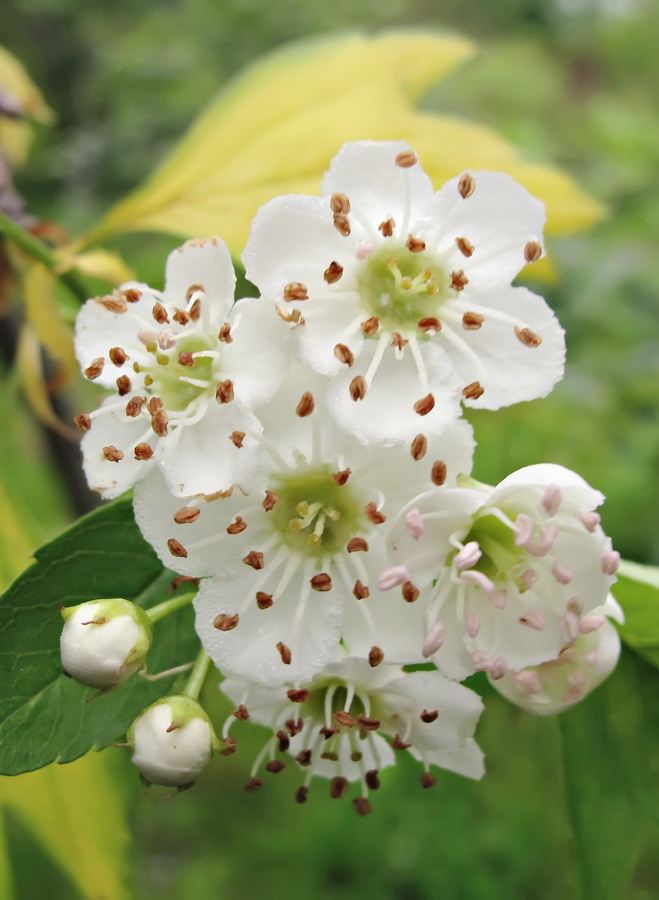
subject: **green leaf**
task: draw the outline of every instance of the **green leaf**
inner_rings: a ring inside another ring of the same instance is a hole
[[[619,579],[613,590],[625,613],[625,624],[620,629],[622,638],[644,658],[659,668],[659,569],[635,563],[623,561],[618,574]]]
[[[103,597],[124,597],[148,608],[167,598],[173,573],[164,569],[149,545],[144,541],[134,521],[131,500],[126,498],[110,503],[79,521],[68,531],[35,553],[36,561],[0,599],[0,773],[13,775],[36,769],[53,762],[70,762],[93,748],[99,749],[121,738],[140,710],[168,692],[175,678],[171,677],[152,683],[138,676],[117,690],[100,696],[62,675],[59,654],[59,636],[62,624],[59,608]],[[193,660],[199,650],[190,609],[184,609],[154,625],[154,645],[146,662],[152,674]]]

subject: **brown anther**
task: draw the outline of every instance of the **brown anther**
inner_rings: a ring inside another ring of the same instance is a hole
[[[295,801],[299,804],[306,802],[309,789],[307,785],[302,785],[295,791]]]
[[[438,718],[439,712],[438,710],[429,711],[426,709],[424,709],[420,716],[421,721],[428,724],[434,722]]]
[[[187,325],[190,320],[190,316],[188,312],[183,309],[175,308],[175,311],[173,315],[173,319],[181,325],[183,326]]]
[[[199,319],[201,314],[201,302],[199,298],[197,298],[192,305],[189,311],[189,315],[191,320],[195,321]]]
[[[421,786],[425,789],[433,787],[437,784],[437,780],[435,776],[429,772],[423,772],[420,779]]]
[[[380,321],[378,317],[374,316],[361,323],[362,330],[367,336],[371,336],[377,333],[379,329]]]
[[[285,752],[289,749],[290,745],[290,737],[284,730],[279,730],[275,733],[278,740],[278,748],[280,752]]]
[[[231,535],[239,534],[245,531],[247,527],[247,523],[240,516],[236,516],[236,520],[226,527],[226,532]]]
[[[277,304],[275,307],[277,313],[282,320],[288,323],[293,323],[293,327],[305,324],[304,319],[299,309],[286,310]]]
[[[418,253],[423,251],[427,248],[425,242],[417,238],[410,234],[406,242],[406,246],[410,252],[414,253]]]
[[[337,261],[332,261],[328,267],[324,272],[323,276],[325,281],[329,284],[336,283],[342,276],[343,272],[343,268]]]
[[[287,695],[288,699],[292,702],[299,703],[304,703],[308,698],[310,692],[306,689],[293,689],[295,688],[287,690]]]
[[[348,214],[351,209],[349,198],[344,193],[333,193],[330,199],[330,206],[333,213]]]
[[[347,482],[351,474],[350,468],[340,471],[331,475],[332,479],[336,482],[337,485],[342,486]]]
[[[225,404],[232,401],[234,398],[234,390],[232,381],[229,379],[218,383],[216,390],[216,400],[221,404]]]
[[[103,356],[98,358],[95,358],[85,370],[83,374],[90,380],[94,380],[100,376],[103,370],[105,362]]]
[[[390,237],[394,234],[395,222],[391,217],[378,225],[378,230],[382,233],[383,237]]]
[[[426,454],[428,442],[426,436],[422,434],[418,434],[413,440],[410,446],[411,454],[414,460],[417,461],[421,460]]]
[[[403,338],[399,332],[393,332],[391,336],[392,340],[390,346],[391,346],[401,351],[405,346],[409,344],[409,340]]]
[[[304,723],[303,719],[298,717],[296,720],[292,719],[286,720],[285,725],[286,729],[291,736],[292,737],[301,732],[303,728]]]
[[[282,642],[280,641],[276,644],[276,648],[280,655],[282,663],[286,665],[290,665],[292,658],[292,653],[289,647]]]
[[[167,435],[168,431],[168,422],[169,420],[167,414],[163,408],[152,415],[151,426],[153,430],[158,436],[163,437]]]
[[[251,550],[242,560],[243,563],[250,566],[256,570],[261,570],[264,566],[264,556],[262,552],[254,550]]]
[[[383,524],[386,520],[386,516],[378,510],[375,502],[369,502],[364,509],[366,515],[373,524]]]
[[[309,766],[311,764],[311,760],[312,754],[310,749],[303,750],[295,756],[296,761],[302,766],[305,767]]]
[[[334,713],[333,717],[339,726],[346,727],[353,727],[357,724],[355,718],[347,712],[343,710],[339,710]]]
[[[467,399],[477,399],[481,397],[484,393],[484,389],[479,381],[475,381],[466,386],[462,391],[462,395]]]
[[[123,375],[116,379],[116,383],[119,396],[124,396],[128,394],[132,390],[132,386],[129,376]]]
[[[464,289],[465,285],[469,283],[469,279],[465,274],[463,270],[459,270],[451,272],[451,279],[450,288],[451,288],[457,291],[462,291]]]
[[[351,231],[349,220],[347,216],[336,212],[333,217],[333,222],[334,226],[342,236],[348,236]]]
[[[103,454],[106,460],[117,463],[124,458],[124,453],[115,446],[110,444],[109,446],[103,447]]]
[[[242,448],[244,439],[247,433],[240,431],[233,431],[228,437],[234,445],[238,448]]]
[[[471,257],[474,251],[474,246],[470,243],[468,239],[464,237],[457,237],[455,241],[456,244],[461,253],[466,257]]]
[[[108,295],[96,298],[97,302],[104,306],[109,311],[118,314],[124,314],[127,310],[127,303],[125,299],[122,295],[119,294],[115,295]]]
[[[359,375],[352,379],[349,388],[351,398],[355,401],[361,400],[365,397],[367,390],[367,382],[363,376]]]
[[[118,367],[124,364],[129,358],[125,351],[120,347],[114,347],[110,349],[108,354],[111,361],[114,365]]]
[[[166,310],[162,303],[156,302],[152,310],[152,315],[156,322],[160,324],[165,324],[170,322],[169,318]]]
[[[302,396],[296,407],[296,414],[300,417],[306,417],[313,413],[315,406],[315,402],[312,394],[308,391],[305,391]]]
[[[384,653],[380,647],[373,646],[369,652],[368,656],[368,660],[371,667],[376,667],[381,664],[384,659]]]
[[[408,168],[414,166],[418,160],[416,154],[411,150],[401,151],[396,157],[395,160],[396,165],[402,168]]]
[[[365,585],[358,579],[355,583],[353,590],[353,596],[357,599],[365,599],[369,597],[370,593],[369,588]]]
[[[371,805],[367,797],[359,797],[353,798],[353,805],[358,814],[363,817],[371,813],[372,809]]]
[[[180,365],[187,367],[194,367],[196,363],[195,357],[191,351],[183,351],[178,354],[178,361]]]
[[[142,408],[146,401],[144,397],[132,397],[128,402],[126,406],[126,415],[129,417],[137,417],[140,413]]]
[[[193,584],[197,588],[199,587],[200,579],[196,577],[192,576],[178,576],[172,579],[170,589],[168,593],[173,593],[183,584]]]
[[[542,255],[543,249],[541,244],[538,241],[532,240],[527,242],[524,248],[524,254],[525,260],[529,263],[537,261]]]
[[[370,790],[376,790],[380,788],[379,773],[377,769],[368,770],[365,774],[365,780],[366,784]]]
[[[235,738],[228,736],[221,741],[221,745],[222,743],[224,748],[218,751],[220,755],[228,756],[233,754],[236,751],[237,745]]]
[[[483,323],[484,319],[483,315],[468,311],[463,314],[462,321],[462,325],[465,330],[476,330],[480,329]]]
[[[141,299],[142,295],[140,291],[136,289],[127,289],[122,291],[123,296],[128,303],[136,303]]]
[[[284,287],[283,292],[283,299],[288,302],[297,301],[303,301],[308,300],[307,286],[299,282],[291,282]]]
[[[418,321],[417,326],[419,330],[425,333],[430,331],[437,332],[441,330],[442,326],[440,321],[434,317],[425,317]]]
[[[382,723],[377,719],[368,717],[363,714],[357,715],[357,722],[359,726],[362,730],[369,731],[375,731],[379,729]]]
[[[73,422],[79,429],[83,431],[87,431],[91,428],[92,422],[91,418],[88,414],[83,412],[73,417]]]
[[[247,792],[254,792],[262,787],[263,783],[261,779],[255,777],[251,777],[245,785],[244,790]]]
[[[411,744],[403,741],[400,735],[396,734],[392,741],[392,747],[397,750],[401,750],[408,749],[411,745]]]
[[[153,450],[147,442],[141,442],[135,446],[134,451],[134,455],[136,460],[145,461],[150,459],[153,455]]]
[[[256,599],[257,605],[259,609],[265,609],[271,607],[273,604],[273,595],[259,590],[256,594]]]
[[[218,334],[218,341],[225,343],[232,343],[233,339],[231,336],[230,331],[231,327],[230,324],[225,322],[221,327]]]
[[[265,765],[265,769],[270,773],[277,774],[282,771],[285,767],[284,763],[278,760],[271,760]]]
[[[319,592],[326,592],[332,590],[332,582],[331,577],[325,572],[314,575],[310,580],[311,588]]]
[[[164,403],[161,398],[154,396],[149,399],[147,406],[148,411],[153,415],[160,410],[164,409]]]
[[[236,709],[231,713],[236,718],[241,721],[245,721],[250,718],[250,714],[247,707],[242,704]]]
[[[274,491],[270,490],[265,490],[265,497],[262,502],[262,506],[265,511],[268,512],[272,510],[276,504],[278,500],[278,493]]]
[[[189,303],[195,293],[201,292],[205,292],[204,286],[199,284],[194,284],[189,287],[186,293],[186,301]]]
[[[431,412],[435,405],[435,400],[433,395],[430,393],[424,397],[415,402],[413,407],[415,412],[421,416],[425,416]]]
[[[472,175],[466,172],[459,179],[457,187],[459,193],[463,199],[467,199],[474,193],[475,187],[475,180]]]
[[[522,328],[516,326],[514,330],[517,337],[525,346],[532,348],[537,348],[542,342],[541,337],[526,327]]]
[[[174,521],[178,524],[187,524],[195,522],[199,518],[200,510],[198,507],[181,507],[174,515]]]
[[[180,558],[186,558],[188,555],[187,551],[183,545],[175,538],[170,538],[167,542],[168,549],[173,556]]]
[[[334,776],[331,781],[330,786],[330,797],[334,799],[342,799],[346,794],[349,787],[349,782],[345,777],[339,776]]]
[[[441,460],[436,460],[433,464],[431,470],[431,479],[434,484],[438,486],[442,486],[445,483],[447,474],[447,467],[445,462]]]
[[[363,551],[365,552],[368,551],[368,544],[366,540],[360,537],[354,537],[347,543],[346,548],[348,553]]]
[[[323,736],[326,741],[339,732],[340,730],[324,726],[319,729],[319,734]]]
[[[402,594],[403,598],[406,602],[411,603],[416,601],[419,595],[419,589],[410,581],[405,581],[402,586]]]
[[[213,621],[213,627],[222,632],[227,632],[236,628],[239,622],[239,614],[218,614]]]
[[[354,362],[354,355],[350,349],[344,344],[335,344],[334,351],[334,356],[341,362],[351,367]]]

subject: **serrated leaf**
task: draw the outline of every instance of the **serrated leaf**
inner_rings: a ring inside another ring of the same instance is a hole
[[[121,738],[140,710],[170,690],[173,676],[154,683],[137,676],[117,690],[88,701],[95,692],[68,679],[60,670],[59,637],[62,625],[59,608],[102,597],[125,597],[147,608],[167,598],[173,573],[164,569],[149,545],[144,541],[133,519],[131,499],[122,498],[86,516],[61,536],[35,553],[36,561],[0,599],[0,774],[15,774],[36,769],[53,762],[70,762],[93,748],[99,749]],[[191,609],[185,609],[155,624],[154,645],[146,662],[153,674],[193,660],[198,650]]]
[[[622,638],[643,657],[659,668],[659,569],[623,560],[618,573],[618,580],[612,591],[625,612],[625,623],[620,629]]]

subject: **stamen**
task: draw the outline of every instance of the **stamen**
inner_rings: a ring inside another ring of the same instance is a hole
[[[361,323],[361,327],[363,331],[367,336],[371,336],[377,333],[380,323],[379,317],[373,316]]]
[[[559,626],[562,639],[567,644],[572,644],[577,640],[579,633],[579,618],[575,613],[567,611],[559,620]]]
[[[393,332],[391,336],[392,340],[390,346],[395,347],[397,351],[402,351],[404,347],[409,344],[409,340],[403,338],[399,332]]]
[[[88,431],[91,427],[92,421],[88,413],[81,413],[73,417],[73,422],[80,430],[84,431]]]
[[[562,492],[559,486],[555,484],[549,484],[545,490],[541,500],[541,504],[547,515],[551,517],[555,516],[559,509],[562,502],[563,496]]]
[[[308,300],[307,286],[299,282],[291,282],[284,287],[283,292],[283,299],[288,302],[297,301],[303,301]]]
[[[542,614],[536,611],[529,611],[518,619],[519,623],[532,629],[538,631],[543,631],[546,626],[546,619]]]
[[[292,660],[292,654],[290,648],[280,641],[276,644],[276,648],[280,655],[283,664],[290,665]]]
[[[427,395],[414,403],[413,407],[415,412],[421,416],[425,416],[431,412],[435,405],[435,400],[432,393],[428,393]]]
[[[479,381],[474,381],[468,385],[462,390],[462,394],[465,399],[478,399],[484,394],[484,389]]]
[[[411,150],[405,150],[407,151],[402,151],[395,157],[395,164],[402,168],[409,168],[415,165],[418,160],[416,154]]]
[[[383,237],[387,238],[392,236],[394,232],[395,224],[394,220],[390,218],[378,225],[378,230],[382,233]]]
[[[565,585],[569,584],[573,578],[573,573],[556,559],[552,565],[551,571],[553,576],[558,583]]]
[[[115,366],[119,367],[125,363],[130,358],[122,348],[118,347],[114,347],[110,349],[108,354],[110,359]]]
[[[374,524],[383,524],[386,520],[386,516],[379,511],[375,502],[370,502],[365,507],[364,511],[368,519]]]
[[[540,346],[542,342],[542,338],[530,329],[526,327],[515,326],[514,330],[517,337],[525,346],[532,348],[536,348]]]
[[[466,257],[471,257],[475,249],[473,245],[469,242],[467,238],[463,237],[457,237],[455,240],[457,246],[461,253]]]
[[[142,298],[142,294],[139,290],[135,289],[127,289],[122,292],[125,299],[128,303],[136,303]]]
[[[354,587],[352,592],[357,600],[369,598],[370,594],[369,588],[365,585],[364,585],[359,579],[355,581]]]
[[[480,630],[480,617],[472,610],[466,609],[464,613],[465,626],[466,626],[468,635],[472,638],[475,638],[478,634]]]
[[[174,515],[174,521],[178,524],[188,524],[197,520],[201,512],[198,507],[181,507]]]
[[[153,450],[147,442],[143,442],[137,444],[134,449],[134,455],[136,460],[146,460],[150,459],[153,455]]]
[[[234,445],[238,448],[242,448],[244,439],[247,433],[240,431],[233,431],[228,437]]]
[[[463,199],[467,199],[474,193],[475,187],[475,180],[472,175],[467,172],[460,177],[458,182],[457,189],[460,195]]]
[[[494,584],[484,573],[474,570],[464,570],[460,576],[461,580],[471,585],[478,586],[489,596],[494,592]]]
[[[167,414],[164,409],[157,409],[152,415],[151,422],[151,426],[156,435],[163,437],[167,435],[168,431],[168,425],[169,419]]]
[[[515,521],[515,542],[516,546],[525,546],[531,537],[533,529],[533,522],[529,516],[523,513],[520,513]]]
[[[415,461],[418,461],[425,456],[427,449],[428,442],[426,437],[422,434],[418,434],[413,440],[411,444],[411,454]]]
[[[178,540],[174,538],[170,538],[167,542],[168,549],[173,556],[180,558],[186,558],[188,554],[185,548]]]
[[[232,401],[234,398],[234,390],[232,381],[229,379],[218,383],[216,390],[216,400],[221,404],[225,404]]]
[[[420,593],[419,589],[410,581],[405,581],[402,587],[402,594],[403,598],[407,603],[411,603],[415,602],[418,598]]]
[[[107,310],[116,314],[122,314],[126,312],[128,308],[125,298],[120,295],[105,295],[107,296],[95,298],[96,302],[104,306]]]
[[[603,574],[611,576],[615,574],[619,567],[621,558],[619,551],[607,550],[601,555],[601,567]]]
[[[543,249],[541,244],[535,240],[531,240],[524,246],[524,254],[525,260],[529,263],[537,261],[542,255]]]
[[[482,556],[482,552],[477,541],[470,541],[462,548],[454,558],[454,562],[458,568],[462,570],[470,568],[474,566]]]
[[[433,463],[431,471],[431,479],[434,484],[441,487],[446,481],[447,473],[447,467],[444,461],[438,460]]]
[[[425,528],[422,516],[418,508],[414,508],[405,515],[405,520],[408,531],[413,539],[417,540],[424,534]]]
[[[505,676],[507,668],[507,660],[505,656],[498,656],[492,663],[489,670],[490,677],[494,680],[499,680]]]
[[[239,614],[218,614],[213,621],[213,627],[222,632],[227,632],[236,628],[239,621]]]
[[[326,592],[332,590],[332,581],[330,575],[323,572],[315,575],[310,579],[310,583],[313,590],[320,592]]]
[[[124,458],[124,453],[115,446],[114,445],[110,445],[103,448],[103,454],[106,460],[112,462],[118,463],[120,461]]]
[[[369,652],[368,657],[369,665],[372,667],[376,667],[381,664],[384,659],[384,652],[378,646],[373,646]]]
[[[579,518],[584,526],[590,533],[594,533],[599,525],[600,525],[601,519],[600,515],[596,512],[592,511],[585,511],[580,514]]]
[[[407,568],[402,565],[397,565],[384,570],[380,575],[377,583],[378,587],[381,591],[387,591],[394,587],[401,585],[405,582],[410,580],[410,574]]]
[[[367,389],[367,383],[363,376],[359,375],[352,379],[349,388],[351,398],[355,401],[364,399]]]
[[[273,605],[273,595],[262,591],[257,591],[255,595],[258,608],[261,609],[267,609]]]
[[[337,229],[342,236],[346,236],[350,235],[351,231],[349,220],[346,215],[339,213],[334,213],[333,220],[334,227]]]
[[[406,242],[406,246],[409,251],[413,253],[418,253],[423,251],[426,249],[426,245],[424,241],[417,238],[410,234]]]
[[[123,375],[116,379],[116,382],[119,396],[124,396],[128,394],[132,389],[132,385],[130,380],[128,376]]]
[[[580,620],[579,629],[580,633],[587,634],[597,630],[602,627],[605,621],[605,617],[597,615],[587,615]]]
[[[250,550],[246,557],[242,558],[242,562],[257,570],[263,569],[265,564],[264,559],[264,555],[262,552],[254,550]]]
[[[165,324],[170,322],[169,318],[166,310],[163,304],[159,302],[156,302],[152,309],[152,315],[155,320],[158,324]]]
[[[458,270],[451,273],[451,281],[449,287],[454,290],[459,292],[463,290],[465,286],[469,283],[469,279],[465,274],[463,270]]]
[[[441,330],[442,326],[441,322],[435,317],[426,317],[418,320],[417,326],[419,330],[425,333],[433,334]]]
[[[336,482],[337,485],[342,486],[346,483],[351,474],[351,470],[348,468],[331,475],[332,479]]]
[[[514,679],[526,694],[534,694],[540,692],[542,688],[542,683],[539,674],[534,669],[525,669],[514,674]]]
[[[505,588],[501,588],[496,590],[489,598],[493,606],[497,609],[503,609],[506,607],[507,599],[507,592]]]
[[[349,199],[344,193],[337,193],[332,194],[330,201],[330,207],[333,213],[347,214],[351,211],[351,207]]]
[[[245,531],[247,527],[247,523],[243,520],[241,516],[236,516],[235,521],[230,524],[226,529],[226,532],[231,535],[239,534]]]
[[[366,540],[360,537],[353,537],[347,544],[346,549],[348,553],[351,553],[361,551],[368,551],[368,544]]]
[[[342,276],[343,272],[343,268],[337,261],[332,261],[325,271],[323,276],[325,281],[329,284],[336,283]]]
[[[462,319],[462,325],[465,330],[479,330],[482,326],[485,317],[483,315],[473,312],[464,312]]]
[[[103,370],[105,362],[104,357],[99,357],[94,359],[84,371],[84,375],[90,380],[95,380],[100,376]]]
[[[230,333],[231,328],[230,323],[225,322],[221,327],[218,334],[218,341],[225,343],[232,343],[233,339]]]
[[[302,397],[296,407],[296,414],[300,417],[306,417],[313,413],[315,406],[315,402],[312,394],[308,391],[303,393]]]
[[[437,779],[432,773],[428,771],[424,771],[420,777],[420,781],[422,788],[427,789],[432,787],[437,784]]]

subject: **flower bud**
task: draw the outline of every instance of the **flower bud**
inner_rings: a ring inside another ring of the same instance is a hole
[[[147,782],[166,786],[183,787],[191,785],[206,767],[219,744],[207,715],[197,701],[184,696],[170,696],[160,700],[145,709],[132,724],[126,739],[133,750],[132,761]]]
[[[61,610],[65,622],[60,639],[62,667],[65,673],[79,682],[90,687],[105,688],[120,684],[132,676],[143,664],[152,640],[152,631],[149,619],[145,611],[128,600],[117,598],[92,601]]]

